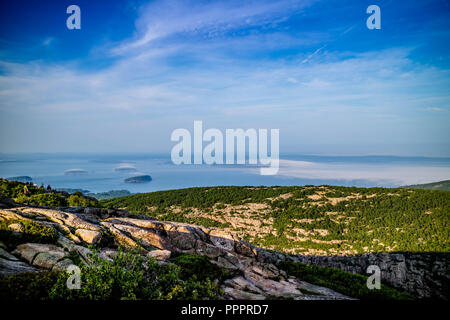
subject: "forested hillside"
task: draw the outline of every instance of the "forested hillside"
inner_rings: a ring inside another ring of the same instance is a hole
[[[421,184],[406,186],[403,188],[425,189],[432,190],[443,190],[450,191],[450,180],[443,180],[445,181],[433,182],[434,183]]]
[[[97,285],[91,286],[79,296],[70,296],[64,291],[56,291],[60,282],[53,272],[54,267],[62,269],[68,263],[89,262],[87,247],[100,250],[99,257],[114,257],[120,247],[170,263],[184,262],[180,270],[171,272],[161,269],[147,269],[159,277],[172,279],[168,287],[163,282],[158,298],[225,298],[242,299],[287,298],[312,299],[325,295],[330,299],[344,299],[351,297],[365,299],[406,299],[410,297],[387,287],[378,292],[366,288],[366,270],[369,265],[381,266],[383,283],[420,298],[448,299],[449,210],[450,192],[413,189],[351,188],[325,186],[285,187],[221,187],[195,188],[139,194],[98,202],[79,194],[69,195],[29,184],[0,180],[0,240],[3,251],[0,273],[7,276],[0,284],[7,297],[23,297],[20,292],[25,292],[25,296],[48,298],[56,297],[83,298],[95,294],[99,299],[122,298],[156,298],[149,291],[148,282],[139,282],[143,270],[127,269],[130,263],[121,259],[104,263],[104,276],[113,287],[129,288],[132,282],[136,290],[129,296],[127,291],[112,296]],[[183,277],[184,270],[195,270],[195,274],[212,274],[212,264],[231,271],[230,277],[223,278],[217,273],[210,279]],[[38,271],[42,269],[53,271],[45,278],[22,276],[15,273]],[[86,283],[98,276],[98,269],[84,269]],[[280,278],[281,271],[302,281],[291,280],[287,282]],[[194,253],[208,258],[195,257],[179,258],[180,253]],[[112,271],[137,276],[123,280]],[[15,285],[23,281],[28,285],[37,281],[37,286],[26,287]],[[178,224],[169,221],[187,222],[204,226]],[[284,254],[278,251],[303,254],[297,255]],[[355,255],[364,252],[375,252],[363,255]],[[195,288],[206,288],[201,293]],[[85,201],[89,207],[80,206]],[[51,204],[59,200],[57,207]],[[49,291],[57,295],[49,297]],[[259,248],[243,240],[256,244]],[[252,291],[257,286],[259,291]]]
[[[101,201],[102,206],[126,208],[135,214],[150,215],[162,220],[193,223],[234,232],[240,237],[256,245],[289,253],[320,254],[357,254],[367,252],[450,252],[450,192],[406,189],[338,187],[334,186],[307,186],[303,187],[217,187],[195,188],[139,194],[113,199]]]

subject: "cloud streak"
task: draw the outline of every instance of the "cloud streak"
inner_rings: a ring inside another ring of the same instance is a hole
[[[225,33],[244,27],[253,27],[267,25],[273,25],[286,19],[286,15],[290,15],[294,12],[311,5],[314,1],[268,1],[264,0],[256,1],[217,1],[213,2],[169,0],[170,1],[155,1],[141,8],[141,14],[136,23],[136,31],[133,39],[126,41],[113,49],[113,54],[121,54],[144,47],[150,47],[156,41],[176,35],[193,36],[200,35],[209,38],[219,37]]]

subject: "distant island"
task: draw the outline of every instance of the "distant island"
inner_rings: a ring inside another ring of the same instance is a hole
[[[88,193],[89,195],[90,191],[85,189],[71,188],[56,188],[54,189],[58,191],[62,191],[72,194],[76,192],[80,192],[87,195]]]
[[[87,174],[87,171],[83,169],[69,169],[64,172],[65,175],[80,175]]]
[[[152,181],[152,177],[148,175],[140,175],[142,176],[138,176],[127,178],[124,181],[124,182],[129,183],[144,183]]]
[[[131,195],[131,192],[127,190],[112,190],[104,192],[99,192],[97,193],[91,192],[88,190],[83,189],[63,188],[58,188],[55,190],[68,192],[69,194],[73,194],[76,192],[80,192],[87,196],[89,196],[97,199],[98,200],[110,199],[113,198],[120,197],[128,195]]]
[[[129,164],[122,164],[120,165],[113,170],[118,171],[134,172],[137,171],[135,167]]]
[[[25,182],[23,183],[27,182],[31,182],[32,181],[32,177],[28,176],[18,176],[14,177],[10,177],[5,179],[12,181]]]
[[[442,181],[424,184],[418,184],[414,185],[404,186],[402,188],[424,189],[433,190],[441,190],[450,191],[450,180],[446,180]]]
[[[87,193],[86,195],[96,198],[98,200],[110,199],[112,198],[121,197],[129,195],[131,195],[131,192],[127,190],[111,190],[106,192],[92,193]]]

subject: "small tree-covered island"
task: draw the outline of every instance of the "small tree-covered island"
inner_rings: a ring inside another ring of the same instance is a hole
[[[136,176],[128,178],[125,179],[124,182],[129,183],[146,183],[152,181],[152,177],[148,175],[139,175],[141,176]]]

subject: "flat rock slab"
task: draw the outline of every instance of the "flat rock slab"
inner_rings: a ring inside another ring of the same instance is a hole
[[[28,272],[36,272],[39,270],[21,261],[15,260],[9,260],[2,257],[0,257],[0,275],[1,277],[5,276],[9,276],[14,274]]]
[[[240,240],[233,234],[217,229],[183,223],[158,221],[154,219],[140,219],[125,217],[115,217],[102,219],[98,216],[99,210],[90,208],[84,214],[79,208],[70,212],[51,209],[23,207],[12,210],[0,210],[0,220],[23,219],[39,220],[41,224],[53,227],[59,231],[57,245],[51,244],[27,243],[19,245],[12,253],[0,248],[0,275],[8,275],[20,272],[33,272],[42,269],[64,271],[73,263],[68,254],[74,250],[85,264],[92,264],[91,251],[86,245],[100,243],[103,232],[110,231],[116,243],[133,248],[139,243],[143,249],[139,252],[155,259],[161,264],[167,264],[173,253],[195,253],[207,256],[212,263],[231,272],[231,279],[226,280],[222,286],[226,298],[256,300],[276,298],[285,298],[310,300],[325,299],[329,300],[340,299],[348,299],[348,297],[326,288],[316,286],[287,275],[284,271],[277,268],[276,263],[287,258],[285,254],[268,252],[249,243]],[[117,254],[117,250],[104,248],[99,252],[100,258],[111,261]],[[11,226],[16,229],[20,226]]]
[[[49,244],[29,243],[25,243],[27,244],[22,244],[18,246],[12,253],[19,256],[31,264],[33,263],[33,261],[38,254],[43,252],[48,253],[53,256],[59,256],[63,257],[67,254],[63,249],[55,245]]]
[[[79,216],[77,214],[65,212],[57,210],[50,209],[32,208],[21,208],[23,212],[28,213],[32,213],[44,216],[53,221],[57,223],[67,225],[65,226],[71,227],[77,229],[84,229],[96,231],[100,231],[101,229],[99,226],[84,220]]]
[[[12,261],[19,261],[16,257],[8,252],[2,248],[0,246],[0,258],[2,258]]]

